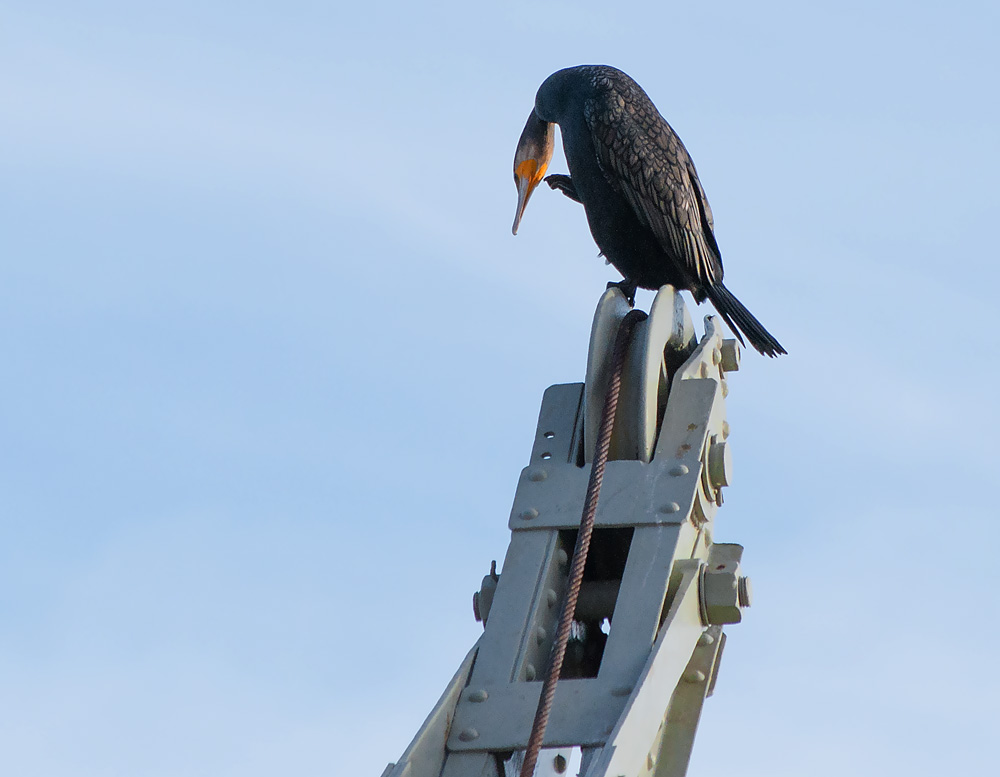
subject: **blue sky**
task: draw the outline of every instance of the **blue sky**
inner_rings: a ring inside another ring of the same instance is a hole
[[[580,207],[548,190],[537,192],[514,239],[511,154],[538,85],[553,70],[576,63],[611,63],[634,75],[687,143],[713,206],[729,285],[791,352],[774,362],[747,353],[728,400],[737,479],[719,518],[717,540],[742,542],[757,598],[744,623],[732,628],[717,692],[706,707],[691,774],[939,774],[991,768],[995,733],[997,606],[996,410],[995,227],[1000,170],[995,3],[843,3],[821,9],[797,3],[652,4],[626,13],[594,2],[476,4],[180,3],[5,3],[0,9],[0,633],[0,772],[27,777],[378,774],[405,746],[480,629],[471,616],[470,594],[507,545],[506,515],[529,450],[542,391],[550,384],[582,380],[592,308],[612,272],[597,257]]]

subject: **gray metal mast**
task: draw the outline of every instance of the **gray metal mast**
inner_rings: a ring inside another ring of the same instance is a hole
[[[741,545],[713,543],[714,524],[732,468],[725,411],[728,372],[739,369],[739,343],[723,339],[713,316],[705,317],[705,333],[699,342],[684,301],[667,285],[656,294],[647,319],[637,325],[626,357],[611,449],[567,659],[558,682],[536,775],[564,774],[573,748],[580,748],[581,777],[681,777],[685,775],[704,698],[713,692],[725,636],[721,626],[741,621],[741,609],[750,604],[750,582],[740,573]],[[600,299],[593,324],[585,384],[552,385],[544,394],[530,461],[520,477],[509,522],[512,535],[500,575],[487,574],[474,602],[485,629],[398,763],[388,765],[382,777],[507,777],[516,773],[527,743],[567,579],[568,562],[580,520],[600,412],[608,384],[610,349],[629,305],[618,288],[610,288]]]

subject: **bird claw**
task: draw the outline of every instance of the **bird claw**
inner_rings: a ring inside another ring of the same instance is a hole
[[[626,279],[619,282],[609,282],[607,285],[607,289],[618,288],[626,298],[630,307],[634,307],[635,303],[635,298],[637,287],[637,283]]]
[[[553,174],[545,177],[545,182],[554,190],[561,191],[564,195],[577,202],[583,202],[577,193],[571,177],[566,175],[558,174]]]

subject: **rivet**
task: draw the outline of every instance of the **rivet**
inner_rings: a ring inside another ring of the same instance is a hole
[[[556,555],[557,562],[561,565],[564,566],[569,562],[569,557],[566,550],[560,548],[557,552]]]
[[[611,695],[617,697],[622,697],[629,696],[633,690],[633,686],[620,686],[615,688],[611,690]]]
[[[558,595],[555,590],[550,588],[546,593],[546,601],[548,606],[551,607],[557,603],[558,599]]]
[[[669,470],[669,475],[677,477],[682,476],[688,474],[689,469],[686,465],[682,464],[678,464]]]
[[[537,509],[533,508],[529,508],[522,511],[519,516],[523,520],[527,521],[538,517],[539,514]]]
[[[713,364],[718,365],[721,361],[721,355],[720,350],[717,348],[712,351],[712,358]]]
[[[663,505],[659,508],[659,512],[666,514],[675,513],[679,511],[681,506],[676,502],[670,502]]]
[[[459,739],[464,742],[468,742],[473,741],[479,737],[479,733],[476,729],[469,727],[460,732]]]
[[[730,426],[728,421],[723,421],[722,426],[722,433],[723,439],[727,439],[730,434]]]
[[[529,663],[525,665],[525,677],[527,681],[533,681],[536,676],[536,672],[535,667]]]
[[[707,378],[709,373],[709,369],[707,363],[701,362],[699,373],[701,378]]]
[[[722,394],[724,398],[728,397],[729,391],[728,382],[724,378],[721,382],[721,388]]]
[[[545,640],[547,636],[546,630],[540,626],[536,630],[536,640],[538,644],[542,644]]]
[[[700,683],[705,681],[706,675],[699,670],[692,670],[685,673],[683,676],[684,681],[690,683]]]
[[[537,468],[529,471],[528,476],[529,480],[533,482],[539,482],[544,481],[547,477],[547,472],[543,469]]]
[[[715,641],[714,636],[706,632],[702,633],[698,640],[698,644],[701,646],[707,646],[712,645]]]
[[[470,702],[479,703],[485,702],[488,698],[488,692],[484,689],[479,689],[469,693],[467,698]]]
[[[652,771],[655,765],[655,760],[651,753],[647,753],[646,764],[647,770]]]

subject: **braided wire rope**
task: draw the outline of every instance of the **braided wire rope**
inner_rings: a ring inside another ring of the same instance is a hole
[[[588,483],[580,525],[573,554],[567,593],[563,602],[557,633],[551,649],[548,670],[544,681],[519,777],[532,777],[537,762],[554,697],[557,682],[560,675],[586,563],[595,520],[597,505],[609,452],[621,385],[621,377],[626,353],[635,325],[646,318],[646,313],[633,309],[622,319],[613,348],[611,376],[602,411],[594,457]]]

